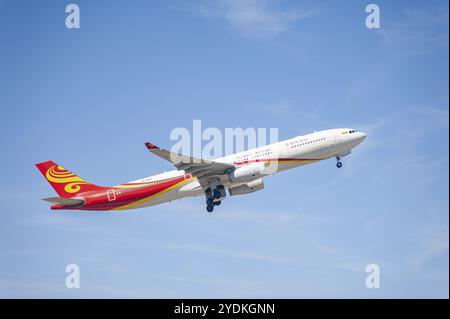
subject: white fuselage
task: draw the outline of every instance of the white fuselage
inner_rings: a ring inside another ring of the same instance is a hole
[[[339,158],[350,153],[352,149],[361,143],[367,135],[352,129],[344,128],[320,131],[271,144],[264,146],[214,159],[215,162],[231,164],[238,168],[247,165],[251,165],[255,163],[270,163],[272,169],[265,175],[270,175],[296,167],[334,157]],[[185,197],[196,196],[205,194],[203,190],[196,178],[192,178],[192,181],[170,191],[159,197],[143,203],[134,208],[149,206]],[[142,179],[132,182],[149,182],[186,175],[183,170],[174,170]],[[223,179],[222,183],[227,189],[244,183],[235,183]]]

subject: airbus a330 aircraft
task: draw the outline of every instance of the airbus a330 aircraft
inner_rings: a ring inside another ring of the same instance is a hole
[[[212,160],[199,159],[171,152],[160,148],[150,143],[146,143],[148,150],[154,154],[174,164],[176,169],[171,171],[115,186],[105,187],[95,185],[70,172],[52,161],[35,164],[59,196],[43,199],[52,203],[51,209],[76,210],[90,210],[97,211],[122,210],[146,207],[186,197],[205,195],[207,211],[212,212],[215,206],[219,206],[226,195],[226,188],[230,196],[252,193],[264,189],[263,178],[269,175],[299,166],[335,157],[339,169],[342,165],[341,158],[347,155],[366,138],[366,134],[353,129],[343,128],[320,131],[261,147]]]

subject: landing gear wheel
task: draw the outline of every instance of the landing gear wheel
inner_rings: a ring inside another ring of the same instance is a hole
[[[336,165],[339,169],[340,168],[342,167],[342,162],[338,161]]]
[[[214,189],[213,196],[215,199],[219,199],[221,197],[221,193],[220,191],[216,189],[215,191]]]
[[[214,205],[213,198],[208,198],[206,201],[206,203],[209,207],[209,205],[213,206]]]
[[[209,213],[213,212],[214,209],[214,205],[208,204],[206,208]]]
[[[219,206],[221,203],[221,201],[216,201],[218,202],[214,202],[215,207],[216,206]]]

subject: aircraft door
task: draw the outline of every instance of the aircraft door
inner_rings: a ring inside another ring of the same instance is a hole
[[[342,134],[340,133],[338,133],[334,136],[333,141],[333,146],[335,146],[339,145],[342,141]]]
[[[114,191],[114,189],[110,189],[106,191],[109,202],[110,201],[112,201],[116,199],[115,189]]]

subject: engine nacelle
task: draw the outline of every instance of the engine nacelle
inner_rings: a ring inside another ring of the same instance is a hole
[[[228,175],[230,182],[234,183],[239,182],[247,182],[252,181],[260,177],[262,177],[265,169],[264,163],[262,162],[256,162],[258,163],[254,163],[239,167],[232,172],[228,174]]]
[[[258,190],[262,190],[264,187],[263,179],[261,178],[255,180],[239,186],[232,188],[229,189],[230,196],[232,196],[246,194],[258,191]]]

